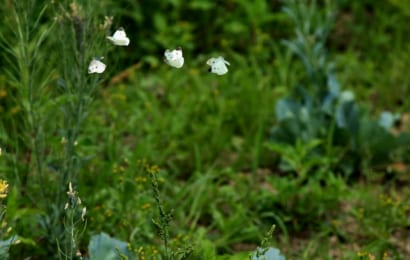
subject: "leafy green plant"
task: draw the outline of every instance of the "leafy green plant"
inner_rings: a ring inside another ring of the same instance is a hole
[[[17,236],[13,235],[11,235],[11,228],[5,219],[6,209],[5,205],[3,204],[3,200],[7,197],[8,193],[9,184],[4,180],[0,179],[0,221],[1,225],[0,232],[0,257],[3,259],[9,259],[9,252],[10,248],[15,241],[17,240]],[[1,155],[1,148],[0,150],[0,157]]]
[[[271,240],[272,236],[273,233],[275,229],[275,225],[272,225],[271,229],[267,232],[265,236],[262,240],[261,243],[261,247],[258,247],[255,252],[254,252],[250,258],[250,260],[285,260],[286,258],[282,255],[281,254],[279,249],[272,247],[268,246],[269,240]]]
[[[105,233],[102,233],[97,235],[92,236],[88,247],[89,253],[89,260],[114,260],[127,259],[129,260],[136,259],[133,253],[129,249],[129,247],[127,243],[111,237]]]
[[[263,250],[260,250],[258,249],[251,258],[251,260],[285,260],[286,258],[282,255],[280,253],[280,249],[270,247]]]
[[[291,96],[279,100],[276,105],[276,124],[272,129],[271,136],[273,142],[294,145],[300,141],[304,145],[320,141],[310,153],[318,157],[333,158],[331,169],[342,172],[348,176],[357,172],[368,162],[381,164],[387,163],[392,152],[409,144],[408,134],[404,133],[397,137],[393,136],[385,127],[392,125],[385,118],[379,123],[356,103],[353,92],[347,91],[342,91],[335,73],[335,63],[329,60],[326,44],[334,19],[336,10],[336,1],[326,1],[323,6],[314,1],[308,3],[289,0],[285,2],[284,12],[291,18],[294,24],[296,39],[282,41],[302,63],[305,75],[293,90]],[[270,147],[282,155],[284,160],[289,162],[289,153],[275,145]],[[304,177],[307,172],[303,172]]]
[[[152,192],[158,208],[159,216],[159,221],[152,220],[164,245],[164,251],[166,260],[169,258],[168,250],[169,244],[169,225],[172,217],[170,212],[165,212],[163,203],[160,198],[157,176],[155,175],[159,172],[159,168],[156,166],[149,166],[148,164],[144,166],[147,173],[148,173],[151,180]]]
[[[299,138],[296,142],[295,146],[287,144],[272,143],[268,143],[267,145],[269,149],[281,155],[282,156],[281,160],[280,169],[284,171],[291,172],[296,172],[298,176],[297,176],[300,183],[304,182],[308,178],[310,173],[315,169],[319,169],[324,172],[329,168],[328,166],[332,164],[332,158],[323,157],[319,154],[315,153],[315,149],[321,144],[321,140],[310,140],[307,142],[302,142]]]
[[[51,66],[44,62],[44,47],[53,46],[47,40],[54,28],[54,23],[50,21],[47,25],[42,23],[42,19],[46,19],[50,7],[48,3],[38,3],[38,1],[8,1],[6,6],[8,15],[7,20],[9,21],[7,29],[2,31],[1,43],[5,50],[4,57],[8,65],[4,68],[10,86],[7,90],[11,97],[8,101],[18,108],[19,113],[15,113],[10,117],[6,117],[2,121],[2,127],[7,133],[3,138],[2,142],[8,146],[4,147],[11,156],[7,156],[12,166],[7,169],[11,174],[16,182],[16,186],[25,191],[25,195],[20,195],[20,204],[27,202],[35,204],[51,215],[52,211],[49,201],[49,195],[53,189],[46,189],[48,183],[47,170],[45,133],[47,132],[46,119],[50,114],[46,109],[51,104],[50,100],[49,85],[51,83],[54,71]],[[19,226],[15,231],[24,237],[28,234],[22,234],[23,229]],[[47,233],[49,226],[43,230]],[[56,242],[53,237],[51,243]],[[50,63],[54,59],[50,57]]]
[[[105,31],[110,24],[105,24],[99,29],[98,9],[94,10],[92,3],[88,2],[82,3],[65,1],[45,3],[36,1],[10,1],[8,5],[11,30],[8,35],[2,35],[1,40],[7,51],[6,56],[9,67],[5,70],[10,83],[16,88],[15,100],[22,112],[21,117],[12,118],[12,124],[3,126],[10,129],[10,134],[7,138],[7,150],[15,156],[13,160],[16,179],[28,197],[29,201],[22,200],[21,204],[34,205],[42,210],[37,219],[43,235],[48,242],[42,249],[50,255],[55,253],[56,243],[64,244],[72,242],[72,238],[64,235],[68,233],[73,235],[75,226],[72,222],[69,227],[63,225],[65,187],[70,183],[76,186],[79,169],[87,161],[87,157],[80,154],[78,147],[79,137],[87,115],[87,109],[90,105],[100,79],[87,74],[88,65],[92,57],[104,54],[107,50]],[[64,251],[65,257],[71,258],[76,252],[72,252],[76,246],[69,246]],[[43,62],[51,54],[48,62]],[[53,68],[50,64],[57,64]],[[63,113],[55,113],[56,110]],[[28,230],[18,230],[24,232]]]
[[[149,165],[146,161],[142,161],[143,166],[146,173],[148,173],[151,181],[151,185],[152,193],[154,199],[157,207],[159,216],[159,220],[152,219],[152,222],[157,230],[159,236],[163,243],[163,249],[165,259],[176,259],[180,260],[187,259],[192,255],[194,249],[191,245],[187,244],[180,248],[170,247],[170,233],[169,229],[170,223],[172,219],[172,212],[166,212],[164,206],[163,201],[161,200],[157,175],[160,171],[159,167],[155,165]]]
[[[64,236],[63,245],[60,245],[60,241],[57,241],[58,245],[60,259],[72,259],[76,256],[81,256],[79,248],[80,239],[83,234],[86,227],[86,207],[82,207],[82,202],[79,196],[77,191],[73,187],[71,181],[69,184],[67,193],[68,197],[68,202],[66,203],[64,208],[66,215],[64,218],[65,235]]]

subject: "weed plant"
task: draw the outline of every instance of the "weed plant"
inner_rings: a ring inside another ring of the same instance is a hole
[[[7,53],[8,68],[5,70],[15,91],[16,104],[22,110],[21,119],[24,123],[11,126],[10,132],[15,134],[8,139],[18,141],[14,143],[10,143],[6,150],[17,155],[14,160],[17,178],[20,187],[26,187],[24,192],[41,212],[36,217],[30,216],[27,221],[37,221],[42,228],[44,238],[47,242],[43,244],[44,253],[56,252],[56,244],[78,243],[73,218],[68,226],[63,225],[65,190],[69,183],[73,194],[72,185],[76,186],[78,170],[86,159],[78,154],[77,147],[84,122],[100,79],[87,74],[88,65],[93,56],[102,56],[108,51],[105,42],[105,32],[111,24],[106,24],[100,29],[97,24],[104,22],[93,7],[93,3],[86,1],[82,3],[63,1],[53,2],[31,1],[9,1],[7,7],[11,17],[8,34],[2,34],[2,42]],[[64,248],[64,258],[72,259],[76,252],[78,244]],[[27,159],[25,164],[21,164],[23,153]],[[78,203],[70,203],[70,209],[77,207]],[[31,234],[23,234],[29,230],[19,230],[23,236]],[[54,21],[42,24],[43,20]]]

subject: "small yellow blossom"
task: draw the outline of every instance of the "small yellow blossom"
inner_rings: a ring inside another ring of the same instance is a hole
[[[143,209],[147,209],[151,208],[151,204],[150,203],[146,203],[142,205],[141,208]]]
[[[0,180],[0,199],[5,199],[3,198],[7,197],[8,189],[9,184],[4,180]]]
[[[104,213],[107,217],[111,217],[113,214],[113,213],[110,209],[106,209]]]
[[[17,106],[13,107],[10,111],[10,112],[12,115],[16,114],[21,110],[19,106]]]
[[[0,92],[0,98],[3,98],[7,96],[7,91],[6,91],[3,89],[1,89]]]
[[[114,174],[118,173],[118,167],[117,163],[114,163],[113,166],[113,170],[112,170]]]
[[[146,169],[148,173],[150,173],[154,174],[159,172],[160,170],[159,166],[155,165],[153,165],[151,166],[147,165]]]
[[[145,177],[138,176],[134,178],[135,182],[139,183],[143,183],[147,182],[147,178]]]

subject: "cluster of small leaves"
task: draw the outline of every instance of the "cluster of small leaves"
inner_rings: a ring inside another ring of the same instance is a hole
[[[145,171],[149,174],[151,182],[152,192],[158,208],[159,216],[159,221],[152,219],[153,224],[157,229],[160,237],[164,244],[165,256],[168,260],[169,257],[168,255],[169,235],[169,225],[172,218],[172,214],[165,211],[163,203],[160,197],[157,175],[160,169],[156,166],[150,166],[149,164],[145,164]]]
[[[160,196],[159,186],[158,181],[157,175],[160,171],[160,168],[156,165],[151,165],[144,160],[141,160],[140,163],[143,167],[145,172],[149,174],[153,196],[155,200],[158,210],[159,220],[152,219],[152,222],[157,230],[158,234],[164,245],[164,255],[165,259],[187,259],[191,256],[194,251],[193,246],[189,244],[181,248],[170,248],[170,236],[169,231],[170,223],[172,220],[172,211],[165,211],[164,204]]]
[[[268,232],[266,233],[261,242],[261,246],[256,249],[254,253],[250,256],[250,260],[285,260],[286,258],[282,255],[281,254],[279,249],[269,246],[269,244],[272,238],[273,233],[275,229],[275,225],[272,225]]]

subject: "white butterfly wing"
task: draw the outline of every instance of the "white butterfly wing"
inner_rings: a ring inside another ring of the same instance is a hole
[[[223,75],[227,73],[228,71],[227,65],[230,65],[230,63],[225,60],[222,56],[220,56],[216,58],[211,58],[207,60],[206,64],[212,67],[209,70],[209,71],[218,75]]]
[[[130,42],[130,40],[126,35],[125,31],[123,29],[119,29],[112,35],[114,36],[107,36],[107,40],[108,38],[114,45],[121,46],[128,46]]]
[[[90,64],[88,68],[88,73],[91,74],[96,73],[100,74],[104,72],[106,68],[106,65],[100,61],[95,59],[93,59]]]
[[[167,64],[171,66],[176,68],[180,68],[183,66],[184,62],[183,54],[181,49],[176,49],[171,51],[167,49],[164,53],[165,61]]]
[[[221,62],[227,64],[225,65],[229,65],[231,64],[227,61],[221,56],[220,56],[214,60],[218,61],[216,62]]]
[[[181,49],[175,49],[177,50],[173,50],[173,54],[175,59],[183,58],[183,54]]]
[[[129,38],[123,38],[119,39],[116,39],[114,43],[115,45],[120,46],[128,46],[130,42]]]
[[[169,65],[174,67],[176,68],[180,68],[182,67],[184,63],[184,58],[182,57],[181,57],[168,61],[168,63]]]
[[[168,50],[165,50],[164,54],[166,61],[172,60],[174,59],[174,55],[173,51],[171,51],[167,49]]]
[[[184,62],[184,58],[182,57],[174,59],[172,59],[168,60],[170,59],[165,59],[165,62],[169,65],[176,68],[181,68],[183,66]]]
[[[218,61],[214,63],[211,68],[211,72],[216,74],[219,75],[223,75],[227,73],[228,71],[228,69],[225,63],[221,61]]]
[[[211,58],[207,60],[206,64],[211,66],[215,63],[217,59],[213,58]]]
[[[127,38],[126,34],[124,30],[118,30],[113,34],[113,38],[118,39]]]

